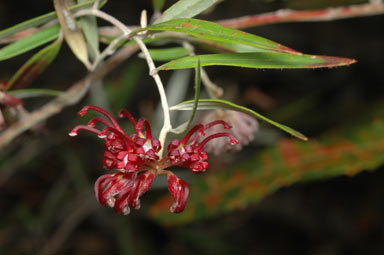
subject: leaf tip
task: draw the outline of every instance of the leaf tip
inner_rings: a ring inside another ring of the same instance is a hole
[[[357,62],[357,60],[349,58],[340,57],[326,56],[311,56],[317,58],[319,57],[323,59],[325,61],[324,66],[325,67],[331,67],[344,66],[353,64]]]
[[[293,132],[295,133],[290,133],[293,135],[297,138],[303,141],[307,141],[309,140],[308,137],[307,137],[301,133],[297,131]]]

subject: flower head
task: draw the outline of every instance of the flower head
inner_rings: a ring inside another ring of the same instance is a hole
[[[230,144],[238,144],[237,139],[228,132],[218,132],[206,136],[206,132],[219,125],[228,130],[232,127],[223,120],[216,120],[204,125],[200,124],[192,128],[182,140],[174,140],[167,146],[168,150],[167,155],[161,158],[159,154],[162,147],[160,141],[152,137],[151,127],[146,119],[140,119],[136,121],[128,111],[123,110],[119,113],[118,118],[128,118],[133,126],[135,133],[129,135],[125,133],[114,118],[108,112],[98,107],[89,105],[78,111],[80,116],[85,116],[90,109],[102,114],[107,118],[96,117],[92,119],[85,125],[78,125],[69,132],[69,136],[76,136],[81,129],[95,134],[105,142],[105,149],[102,164],[108,171],[116,168],[117,172],[106,174],[99,177],[95,183],[95,192],[97,200],[103,205],[113,207],[117,213],[126,215],[130,212],[130,208],[140,209],[140,197],[150,189],[154,180],[157,175],[164,174],[168,176],[168,189],[175,200],[174,204],[170,207],[170,211],[174,213],[182,212],[186,206],[189,190],[187,183],[179,178],[167,168],[173,165],[189,168],[193,173],[200,173],[206,171],[209,166],[207,161],[208,155],[204,150],[205,145],[212,140],[225,137],[229,140]],[[102,129],[95,128],[97,124],[102,125]]]
[[[173,164],[188,168],[195,173],[199,173],[203,172],[208,169],[209,165],[207,161],[209,155],[204,151],[204,147],[210,140],[215,139],[222,137],[228,137],[231,145],[238,144],[238,141],[230,133],[226,132],[221,132],[212,134],[205,138],[200,142],[198,142],[200,138],[205,136],[205,131],[213,127],[221,124],[226,130],[232,128],[225,122],[221,120],[217,120],[209,123],[205,125],[197,125],[189,131],[185,137],[180,141],[176,139],[171,142],[168,146],[168,156]]]

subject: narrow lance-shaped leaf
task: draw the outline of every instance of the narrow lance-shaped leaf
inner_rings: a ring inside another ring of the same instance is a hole
[[[167,21],[180,18],[191,18],[195,16],[209,8],[213,5],[220,1],[218,0],[180,0],[173,5],[164,12],[163,15],[154,23],[158,23]]]
[[[219,42],[242,44],[250,46],[254,48],[254,51],[267,52],[282,52],[296,54],[301,54],[294,50],[280,44],[256,35],[250,34],[242,31],[224,27],[212,22],[195,19],[177,19],[135,30],[135,33],[145,30],[152,31],[171,31],[178,32],[190,35],[194,37]]]
[[[353,59],[329,56],[307,55],[300,55],[281,53],[263,53],[259,52],[257,53],[231,53],[213,54],[199,55],[200,62],[202,67],[207,66],[219,65],[222,66],[234,66],[251,68],[272,69],[287,69],[310,68],[310,69],[348,65],[357,62]],[[193,68],[197,56],[190,56],[182,58],[167,63],[158,67],[157,70],[171,70],[178,69]]]
[[[19,55],[40,46],[53,40],[57,38],[59,34],[60,29],[59,25],[53,25],[55,26],[48,27],[32,35],[25,38],[19,40],[0,49],[0,61],[8,59]]]
[[[95,16],[85,16],[80,19],[80,23],[82,28],[83,29],[87,44],[88,52],[91,59],[92,60],[94,60],[99,54],[99,40],[98,31],[97,20]],[[79,4],[87,2],[87,0],[78,0]]]
[[[298,138],[306,141],[308,138],[299,132],[291,128],[284,125],[271,120],[264,116],[250,109],[233,103],[229,101],[218,99],[199,99],[197,110],[225,109],[242,112],[247,114],[265,121],[270,124],[277,127],[286,132]],[[194,100],[190,100],[181,103],[177,105],[170,107],[170,110],[193,110]]]
[[[356,124],[352,123],[339,130],[333,130],[316,139],[306,142],[299,141],[294,139],[283,139],[274,146],[255,153],[234,167],[228,168],[221,171],[208,172],[207,175],[197,178],[191,187],[189,200],[186,208],[183,213],[175,215],[168,212],[168,208],[173,199],[168,195],[161,198],[150,210],[150,215],[159,222],[164,224],[173,225],[211,217],[248,207],[257,203],[265,197],[279,189],[300,182],[313,181],[340,176],[353,176],[365,170],[374,170],[384,163],[384,141],[383,137],[384,129],[384,119],[377,116],[383,116],[382,110],[380,114],[375,115],[373,120],[368,121],[363,117],[364,121],[356,129]]]
[[[186,48],[182,47],[172,47],[174,48],[155,49],[149,49],[149,52],[153,60],[158,61],[168,61],[187,56],[189,53],[189,52]]]
[[[46,14],[26,21],[1,31],[0,32],[0,40],[1,40],[17,33],[34,27],[37,27],[53,20],[57,17],[55,12],[51,12]],[[91,0],[93,1],[86,1],[85,3],[74,5],[68,8],[73,12],[91,7],[95,1],[96,0]],[[103,6],[107,1],[108,0],[102,0],[99,6]]]
[[[66,0],[54,0],[54,4],[58,19],[64,35],[65,39],[75,56],[88,67],[90,66],[88,58],[88,52],[85,39],[81,30],[66,4]]]
[[[193,38],[193,40],[191,40],[191,43],[195,44],[204,49],[207,49],[208,52],[215,53],[222,53],[241,52],[260,52],[260,49],[247,45],[239,43],[228,42],[218,41],[212,41],[200,38]]]
[[[26,62],[13,76],[9,81],[8,85],[5,89],[7,90],[13,87],[18,88],[23,88],[32,82],[49,66],[56,57],[61,47],[62,41],[57,39],[55,42],[42,49]]]
[[[201,38],[191,37],[193,36],[189,36],[185,39],[188,40],[193,44],[201,48],[205,49],[209,52],[215,53],[240,52],[258,52],[263,51],[258,48],[251,46],[239,43],[225,42],[214,41]],[[178,40],[181,38],[175,34],[169,34],[163,37],[164,36],[152,37],[143,39],[143,43],[150,44],[155,43],[160,41],[169,40]],[[112,42],[117,36],[109,36],[104,33],[100,34],[102,42],[108,44]],[[130,40],[125,43],[125,45],[129,45],[136,44],[135,40]],[[186,51],[185,47],[182,51]],[[183,48],[181,47],[174,47],[177,48]],[[172,60],[169,57],[168,60]],[[155,59],[161,61],[163,60],[157,59]],[[187,54],[183,56],[187,56]]]
[[[200,72],[201,70],[199,58],[196,59],[195,76],[195,85],[194,90],[195,88],[195,94],[192,107],[192,112],[189,120],[187,124],[184,132],[188,130],[189,130],[190,127],[194,119],[198,105],[199,101],[200,93],[201,81]]]

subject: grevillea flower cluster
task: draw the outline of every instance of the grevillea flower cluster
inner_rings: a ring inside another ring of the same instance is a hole
[[[105,149],[102,164],[106,170],[114,171],[101,176],[96,180],[94,188],[97,200],[103,205],[113,207],[117,213],[126,215],[130,213],[130,208],[140,209],[140,197],[150,189],[156,176],[163,174],[168,177],[168,189],[175,201],[170,207],[170,211],[174,213],[182,212],[186,205],[189,193],[189,186],[184,180],[180,179],[168,168],[172,166],[178,166],[190,169],[194,173],[201,173],[207,170],[209,166],[207,161],[208,155],[204,150],[204,146],[213,139],[227,136],[230,144],[238,144],[238,140],[228,132],[219,132],[207,136],[205,132],[220,124],[225,129],[229,130],[231,126],[222,120],[215,120],[204,125],[200,124],[194,126],[181,140],[173,139],[167,147],[167,153],[163,156],[159,155],[162,145],[159,140],[152,137],[151,127],[146,119],[142,118],[137,121],[128,111],[123,110],[118,114],[119,118],[128,118],[136,133],[130,134],[125,133],[117,122],[107,111],[95,106],[87,105],[77,113],[81,116],[86,115],[88,110],[93,110],[102,114],[107,118],[97,117],[93,118],[85,125],[79,125],[69,132],[69,136],[76,136],[81,129],[95,134],[105,142]],[[102,125],[102,129],[95,128],[97,124]]]

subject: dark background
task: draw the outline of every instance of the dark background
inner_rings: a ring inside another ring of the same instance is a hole
[[[374,172],[364,172],[354,177],[340,177],[329,180],[294,185],[280,190],[257,204],[243,210],[176,227],[163,226],[147,218],[144,208],[125,217],[97,204],[92,193],[94,180],[102,173],[101,160],[93,156],[102,154],[102,145],[93,137],[84,135],[72,140],[65,134],[80,121],[74,116],[81,106],[89,102],[87,97],[78,105],[68,108],[42,125],[18,138],[9,146],[1,151],[2,156],[0,182],[0,254],[39,254],[49,245],[56,248],[54,254],[263,254],[384,254],[384,224],[383,219],[384,171],[379,169]],[[368,105],[382,101],[384,74],[383,70],[384,42],[383,28],[384,15],[327,22],[290,23],[264,26],[246,30],[306,53],[355,58],[359,62],[349,67],[317,70],[260,70],[233,68],[208,68],[208,72],[213,80],[224,85],[227,91],[235,91],[237,101],[254,107],[262,112],[277,116],[284,107],[302,98],[313,96],[316,100],[295,115],[280,117],[289,125],[311,137],[315,137],[330,129],[341,126],[366,110]],[[199,17],[211,21],[286,8],[306,9],[358,3],[363,1],[288,0],[264,1],[241,0],[237,1],[225,1],[210,13]],[[148,77],[144,61],[135,57],[130,59],[105,79],[105,84],[117,87],[124,71],[135,65],[139,67],[138,81],[132,96],[124,106],[136,115],[140,114],[150,118],[158,101],[157,91],[153,88],[153,81]],[[85,69],[75,60],[66,45],[50,68],[29,87],[40,88],[66,89],[85,74]],[[51,1],[0,1],[0,30],[53,10]],[[141,9],[151,10],[151,1],[110,1],[103,9],[127,24],[138,24]],[[7,80],[33,53],[28,53],[0,63],[0,80]],[[256,89],[274,102],[266,106],[245,96]],[[31,111],[42,105],[47,99],[26,100],[26,108]],[[266,146],[255,141],[243,153],[257,150]],[[142,202],[148,204],[158,196],[153,191]],[[166,82],[170,75],[165,72],[163,77]]]

